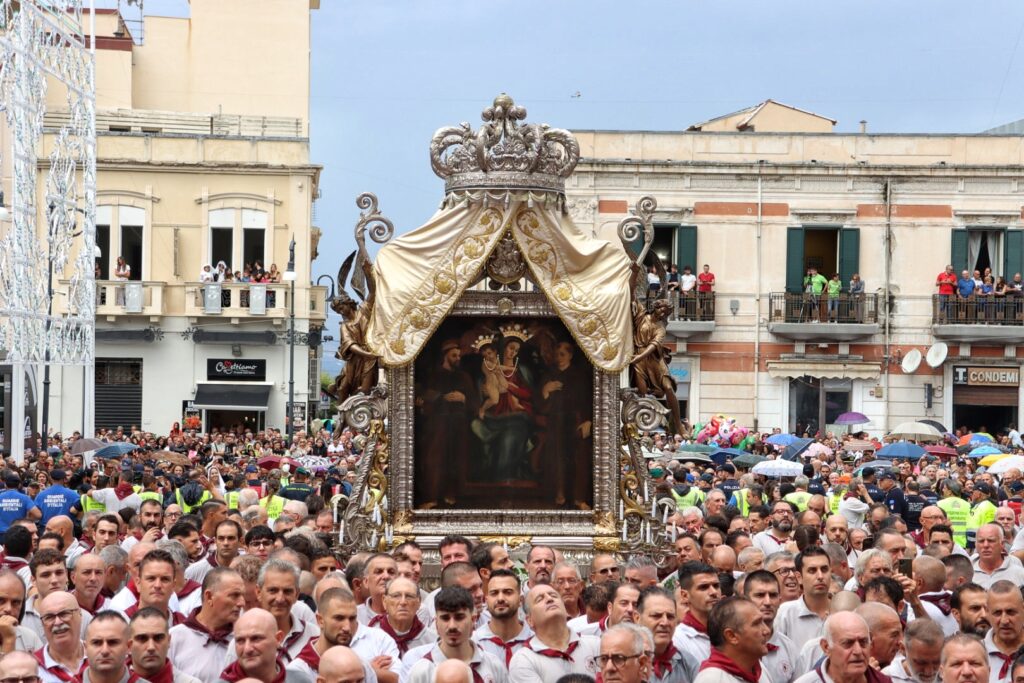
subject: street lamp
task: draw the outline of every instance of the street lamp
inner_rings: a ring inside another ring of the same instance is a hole
[[[294,444],[294,373],[295,351],[295,282],[296,278],[295,265],[295,241],[293,236],[289,245],[289,259],[286,269],[282,275],[283,281],[290,282],[289,311],[289,390],[287,412],[287,432],[289,449]]]

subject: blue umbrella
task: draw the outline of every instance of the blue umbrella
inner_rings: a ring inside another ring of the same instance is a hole
[[[916,444],[904,441],[889,444],[875,453],[876,457],[886,459],[901,459],[918,460],[927,452],[924,448]]]
[[[803,452],[807,450],[812,443],[814,443],[814,439],[807,438],[805,439],[797,439],[792,442],[786,447],[780,457],[785,460],[795,461]]]
[[[709,454],[712,459],[717,465],[721,465],[725,463],[728,458],[730,460],[747,454],[747,452],[740,449],[728,447],[729,448],[720,448]]]
[[[984,445],[973,449],[968,454],[969,457],[976,458],[985,457],[983,456],[998,454],[1002,453],[1003,451],[993,445]]]
[[[139,448],[137,445],[129,443],[122,443],[118,442],[104,447],[98,450],[94,453],[94,457],[99,458],[113,458],[122,456]]]
[[[782,433],[778,434],[774,434],[765,439],[765,442],[772,445],[781,446],[788,446],[799,439],[795,435],[789,434]]]

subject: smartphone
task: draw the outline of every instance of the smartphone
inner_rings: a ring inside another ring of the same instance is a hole
[[[912,578],[912,572],[913,574],[912,565],[913,559],[900,559],[899,562],[899,573],[909,578]]]
[[[874,548],[874,542],[875,540],[873,535],[867,535],[864,539],[861,547],[862,551]]]

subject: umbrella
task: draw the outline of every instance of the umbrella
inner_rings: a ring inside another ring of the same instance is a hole
[[[279,467],[281,464],[282,458],[276,455],[262,456],[257,462],[257,464],[260,468],[267,469],[271,469]]]
[[[684,452],[671,456],[673,459],[682,462],[689,462],[697,464],[712,464],[713,462],[709,456],[703,453],[689,452]],[[666,454],[659,454],[660,457]]]
[[[785,448],[781,456],[785,460],[795,461],[805,450],[807,450],[814,441],[813,439],[808,438],[806,439],[797,439]]]
[[[684,443],[677,446],[676,452],[684,452],[706,454],[714,453],[719,447],[705,444],[693,443]]]
[[[973,448],[968,454],[968,457],[977,458],[990,455],[1001,454],[1001,450],[992,445],[986,445]]]
[[[809,445],[805,452],[806,457],[810,457],[823,456],[828,457],[833,454],[833,450],[824,444],[819,442],[816,442]]]
[[[310,470],[325,470],[330,466],[330,462],[329,458],[323,456],[307,455],[297,459],[299,464],[303,467]]]
[[[1024,456],[1017,455],[1007,457],[1000,460],[987,469],[989,473],[995,475],[1002,475],[1011,468],[1015,468],[1024,470]]]
[[[905,459],[916,460],[927,453],[925,448],[909,442],[902,441],[886,445],[875,454],[877,458],[892,459]]]
[[[764,456],[750,453],[744,453],[744,454],[733,459],[732,462],[735,466],[749,468],[768,459]]]
[[[803,464],[787,460],[767,460],[753,466],[751,472],[768,477],[793,477],[803,475]]]
[[[88,451],[93,451],[102,448],[107,445],[107,443],[98,439],[92,438],[83,438],[74,442],[71,447],[70,452],[73,454],[81,454]]]
[[[988,467],[1006,458],[1011,457],[1008,453],[997,453],[984,456],[979,462],[980,466]]]
[[[116,458],[139,448],[137,445],[129,443],[115,443],[106,445],[95,452],[94,458]]]
[[[854,471],[857,476],[861,476],[863,469],[869,467],[876,470],[887,469],[893,469],[893,465],[892,462],[884,460],[875,460],[863,464]]]
[[[870,422],[870,419],[863,414],[858,412],[847,412],[841,414],[833,423],[837,425],[855,425],[866,424]]]
[[[166,461],[173,465],[180,465],[184,467],[190,467],[192,464],[188,457],[184,454],[171,451],[159,451],[157,461],[160,462]]]
[[[991,442],[995,440],[988,433],[973,433],[964,435],[958,440],[958,445],[965,445],[976,442],[980,443],[983,442]]]
[[[887,438],[898,440],[933,441],[938,442],[943,440],[942,432],[930,425],[919,422],[906,422],[899,425],[891,431]]]
[[[876,447],[875,443],[869,440],[855,439],[851,439],[842,443],[842,449],[846,451],[874,451]]]
[[[728,447],[730,448],[719,448],[710,454],[711,459],[718,465],[724,464],[727,459],[734,460],[735,458],[746,454],[747,452],[740,449]]]
[[[940,432],[946,434],[948,431],[943,424],[935,420],[927,419],[923,419],[918,422],[929,425],[935,428]]]
[[[781,434],[774,434],[765,439],[765,442],[772,445],[781,446],[788,446],[799,439],[795,435],[779,433]]]
[[[931,445],[924,448],[930,454],[940,456],[953,456],[957,455],[957,450],[949,446]]]

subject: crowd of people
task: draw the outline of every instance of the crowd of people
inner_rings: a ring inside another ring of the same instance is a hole
[[[727,462],[713,467],[687,461],[675,440],[652,434],[649,473],[659,500],[672,502],[664,516],[666,544],[656,555],[596,552],[583,563],[543,543],[513,547],[451,535],[438,542],[439,578],[424,570],[424,549],[413,539],[399,539],[384,552],[340,553],[333,499],[351,492],[365,440],[347,431],[302,437],[289,449],[277,431],[198,434],[175,427],[166,438],[130,429],[103,434],[109,440],[139,447],[116,458],[96,459],[75,452],[79,435],[53,440],[17,467],[7,462],[0,494],[0,680],[24,683],[185,683],[313,681],[463,682],[880,683],[1009,683],[1024,679],[1024,596],[1024,532],[1020,528],[1024,476],[1012,467],[997,478],[968,457],[895,462],[892,467],[860,467],[862,458],[825,434],[797,477],[766,479]],[[1011,449],[1021,435],[1007,433]]]
[[[937,276],[936,285],[938,292],[936,313],[941,320],[963,320],[996,322],[1006,320],[1016,320],[1024,311],[1024,280],[1021,273],[1015,273],[1011,278],[994,275],[991,268],[986,267],[983,272],[963,270],[958,277],[952,265],[947,265],[942,273]]]
[[[269,269],[264,269],[262,262],[258,260],[252,263],[246,263],[242,270],[233,270],[222,260],[215,265],[207,264],[202,266],[198,279],[202,283],[229,283],[233,282],[240,283],[280,283],[282,279],[282,273],[276,264],[271,264]]]

